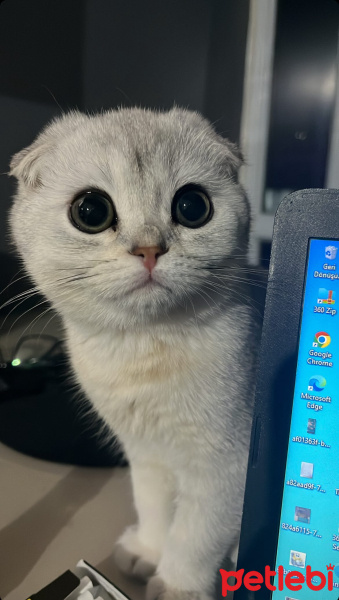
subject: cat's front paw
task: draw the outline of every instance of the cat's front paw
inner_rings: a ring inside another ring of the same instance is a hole
[[[156,565],[152,564],[141,557],[128,551],[120,544],[116,544],[114,551],[114,559],[117,566],[123,573],[144,583],[153,575],[156,569]]]
[[[132,526],[126,530],[115,546],[113,554],[116,565],[123,573],[144,583],[155,573],[158,561],[158,557],[156,552],[142,544],[138,537],[138,530],[136,526]]]
[[[165,583],[161,577],[156,575],[150,579],[147,586],[146,595],[146,600],[213,600],[212,596],[202,592],[181,590],[174,587],[169,586]]]

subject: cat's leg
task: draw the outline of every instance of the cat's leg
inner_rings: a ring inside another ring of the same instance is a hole
[[[159,561],[174,512],[174,497],[175,489],[173,476],[168,469],[158,464],[143,462],[134,460],[131,464],[131,473],[134,501],[138,516],[138,524],[127,528],[116,544],[114,555],[117,566],[125,573],[141,580],[146,581],[155,571]]]
[[[221,469],[211,476],[212,467],[208,471],[200,470],[200,473],[187,473],[185,485],[180,486],[180,492],[177,498],[177,507],[156,575],[149,580],[147,591],[147,600],[205,600],[213,598],[218,566],[226,552],[235,545],[239,535],[242,498],[240,481],[231,476],[227,486],[219,481],[221,473],[225,477],[225,469]]]

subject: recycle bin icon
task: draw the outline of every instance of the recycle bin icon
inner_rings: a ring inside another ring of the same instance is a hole
[[[334,260],[336,257],[338,248],[334,246],[327,246],[325,249],[325,257],[330,260]]]

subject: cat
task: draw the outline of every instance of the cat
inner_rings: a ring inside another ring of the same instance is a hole
[[[68,350],[75,375],[97,412],[117,435],[129,460],[138,524],[127,528],[113,550],[116,562],[123,572],[148,582],[147,600],[206,600],[212,598],[218,566],[224,555],[234,553],[239,535],[249,439],[259,330],[248,298],[245,268],[250,219],[249,203],[236,175],[243,160],[237,146],[218,135],[210,123],[196,112],[175,108],[165,112],[137,109],[119,109],[92,116],[73,111],[52,121],[30,146],[12,157],[10,174],[18,178],[18,187],[9,218],[12,238],[31,277],[62,317]]]

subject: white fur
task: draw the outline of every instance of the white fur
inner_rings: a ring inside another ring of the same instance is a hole
[[[31,147],[18,154],[12,161],[12,173],[20,182],[10,219],[12,234],[29,273],[63,318],[69,351],[76,376],[95,408],[120,438],[130,462],[135,502],[139,517],[138,526],[128,530],[119,541],[127,551],[157,565],[157,572],[174,598],[184,598],[184,592],[195,592],[203,597],[212,593],[217,567],[224,554],[231,551],[238,538],[249,440],[257,334],[250,307],[246,301],[241,268],[246,251],[249,217],[248,204],[235,176],[241,161],[235,147],[218,136],[198,114],[176,109],[164,114],[136,109],[113,111],[92,117],[73,112],[49,125]],[[68,207],[77,193],[92,186],[101,189],[111,196],[118,214],[118,227],[93,236],[76,229],[68,218]],[[171,204],[175,191],[187,183],[197,183],[209,192],[215,211],[209,223],[195,230],[171,222]],[[163,243],[169,251],[158,259],[153,275],[161,286],[132,290],[149,276],[139,257],[129,254],[133,246],[154,246]]]

